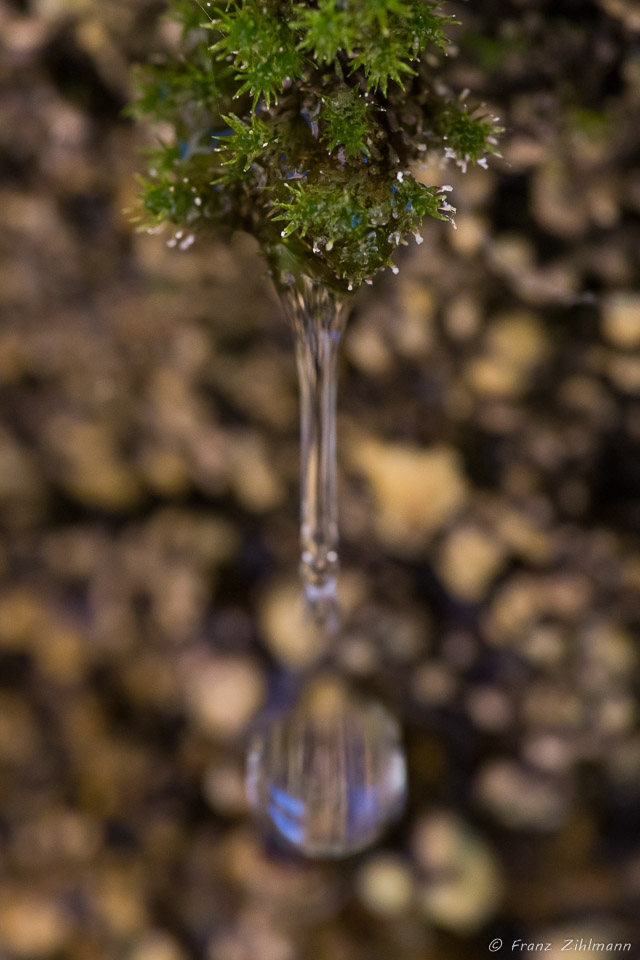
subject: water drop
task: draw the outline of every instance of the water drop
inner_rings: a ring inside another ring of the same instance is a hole
[[[315,683],[298,706],[275,720],[254,738],[248,757],[247,792],[253,807],[282,837],[306,856],[336,858],[350,855],[371,844],[402,811],[406,797],[406,766],[397,722],[379,702],[354,698],[339,682],[325,680]]]

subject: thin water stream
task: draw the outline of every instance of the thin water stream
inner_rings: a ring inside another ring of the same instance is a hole
[[[248,794],[254,808],[281,836],[307,856],[344,857],[374,842],[404,807],[406,795],[406,766],[398,723],[380,702],[357,695],[335,667],[307,679],[297,704],[274,719],[254,737],[248,757]],[[303,277],[281,288],[281,299],[294,333],[299,384],[301,419],[301,576],[308,614],[323,648],[333,649],[340,641],[341,628],[338,598],[339,542],[336,467],[336,412],[338,360],[341,340],[348,314],[348,301],[322,284]]]

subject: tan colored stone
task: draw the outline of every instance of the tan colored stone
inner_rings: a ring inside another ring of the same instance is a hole
[[[1,693],[0,698],[0,761],[4,763],[20,763],[27,757],[33,754],[38,742],[37,726],[33,715],[23,698],[7,693]]]
[[[54,682],[65,685],[79,682],[83,677],[87,659],[87,639],[74,626],[54,623],[49,626],[39,634],[37,657],[39,671]]]
[[[588,626],[583,635],[584,652],[589,661],[598,668],[597,680],[605,686],[616,680],[621,680],[630,675],[635,668],[638,660],[638,655],[635,641],[627,630],[616,624],[605,621],[601,621]]]
[[[485,626],[488,640],[497,645],[502,645],[508,642],[515,636],[522,636],[538,613],[540,605],[539,591],[536,582],[530,577],[523,575],[509,579],[498,591],[488,611]]]
[[[577,730],[584,721],[584,705],[577,694],[551,681],[541,681],[530,685],[525,694],[522,710],[524,718],[531,727],[540,729],[551,728],[570,730]]]
[[[422,911],[431,923],[462,935],[469,935],[483,926],[496,913],[502,898],[502,881],[499,866],[490,848],[478,833],[455,814],[443,811],[425,817],[419,821],[414,831],[413,846],[419,864],[425,871],[428,878],[419,890],[419,902]]]
[[[450,670],[443,664],[436,662],[427,662],[416,667],[413,672],[411,687],[413,695],[419,702],[433,706],[444,705],[452,700],[457,688],[457,680]]]
[[[127,960],[187,960],[187,954],[176,940],[167,933],[160,931],[151,931],[143,936],[136,944]]]
[[[122,682],[132,700],[139,706],[171,710],[178,696],[178,683],[174,661],[163,652],[141,651],[122,669]]]
[[[0,941],[15,957],[27,960],[36,960],[53,956],[62,950],[71,932],[71,924],[57,903],[38,894],[19,889],[5,888],[0,895]]]
[[[504,692],[497,687],[485,686],[471,689],[467,697],[467,709],[473,721],[474,725],[483,730],[497,732],[506,729],[513,719],[513,708]]]
[[[6,590],[0,597],[0,646],[8,647],[23,648],[30,645],[45,621],[46,616],[41,599],[36,591],[24,586]]]
[[[532,564],[543,564],[549,561],[552,551],[552,545],[550,535],[538,526],[533,519],[524,513],[506,508],[500,511],[496,524],[498,537],[511,551]]]
[[[141,492],[138,480],[130,464],[121,457],[117,449],[115,436],[107,425],[102,423],[79,420],[69,416],[57,415],[47,425],[47,442],[60,462],[59,470],[60,480],[69,494],[81,502],[94,507],[111,510],[125,509],[132,506],[139,498]]]
[[[488,356],[481,356],[472,360],[467,367],[466,374],[467,383],[478,393],[494,397],[500,397],[519,396],[526,385],[522,380],[517,369],[513,366],[509,366],[497,358]]]
[[[472,214],[464,214],[456,216],[457,229],[449,237],[452,247],[461,254],[469,256],[478,252],[486,242],[487,234],[487,224],[482,218]]]
[[[561,400],[571,409],[586,415],[595,422],[608,424],[612,422],[616,415],[616,408],[610,393],[598,379],[589,376],[575,375],[567,379],[562,385],[560,393]]]
[[[574,752],[569,741],[553,734],[541,734],[533,736],[524,743],[523,754],[527,762],[544,772],[552,773],[562,773],[567,771],[570,767],[574,757]]]
[[[18,830],[13,844],[15,857],[22,869],[46,871],[64,864],[81,864],[91,862],[100,849],[102,838],[101,825],[91,817],[63,807],[51,807],[35,818],[27,820]]]
[[[394,917],[404,913],[411,907],[414,896],[414,882],[410,867],[406,861],[397,855],[382,854],[371,858],[362,865],[356,877],[356,887],[359,899],[372,913],[387,917]]]
[[[626,24],[629,30],[636,31],[640,31],[640,11],[635,4],[633,0],[601,0],[602,4],[607,12],[612,16],[619,18]]]
[[[497,759],[486,764],[481,770],[476,780],[475,789],[478,800],[500,822],[513,829],[544,830],[557,828],[563,821],[567,807],[567,796],[556,782],[529,772],[510,761]]]
[[[211,595],[213,584],[203,571],[186,564],[169,563],[159,568],[152,576],[152,606],[154,620],[164,633],[176,642],[184,642],[195,629],[203,615]]]
[[[606,361],[606,371],[608,376],[620,390],[630,394],[640,394],[640,357],[612,353]]]
[[[43,493],[43,485],[37,471],[35,462],[31,454],[9,436],[0,425],[0,505],[4,501],[12,512],[15,508],[15,504],[39,500]]]
[[[413,556],[419,554],[432,535],[449,521],[466,501],[468,496],[468,485],[458,453],[453,448],[442,446],[426,450],[399,444],[383,444],[376,441],[360,441],[351,452],[354,466],[365,474],[374,492],[377,508],[375,521],[378,535],[387,548],[398,555]]]
[[[97,879],[96,899],[98,912],[112,934],[121,937],[129,937],[140,935],[147,926],[149,920],[144,891],[140,876],[136,871],[115,867],[107,867]]]
[[[467,380],[474,389],[481,393],[498,397],[518,396],[529,387],[533,371],[543,360],[547,351],[547,342],[541,325],[535,314],[523,311],[516,311],[497,315],[488,328],[483,352],[469,363],[467,370]]]
[[[230,481],[237,499],[244,508],[256,513],[263,513],[271,511],[284,499],[285,493],[284,486],[269,458],[263,440],[256,434],[248,434],[244,436],[236,436],[230,446]]]
[[[534,247],[526,237],[516,233],[503,233],[493,239],[491,247],[491,258],[500,271],[507,274],[513,273],[518,274],[533,270],[535,259]]]
[[[526,369],[539,363],[547,354],[547,340],[538,317],[534,314],[522,310],[496,315],[487,332],[487,345],[490,353],[521,369]]]
[[[45,19],[56,19],[84,12],[91,7],[91,0],[36,0],[35,7],[39,15]]]
[[[556,158],[536,169],[532,182],[532,206],[534,215],[537,221],[544,229],[557,236],[573,240],[585,232],[589,222],[588,209],[580,185],[572,176],[566,165],[562,160]]]
[[[605,736],[618,736],[631,730],[637,718],[637,705],[631,696],[613,694],[605,698],[597,707],[595,721],[598,728]]]
[[[493,580],[503,566],[506,558],[502,547],[496,539],[477,527],[466,525],[454,529],[447,537],[440,551],[437,567],[440,575],[448,590],[457,597],[468,602],[477,602],[483,598]]]
[[[353,325],[349,330],[345,343],[346,352],[351,362],[364,373],[373,377],[383,376],[391,372],[393,368],[393,360],[391,352],[382,337],[381,332],[372,325],[366,322],[369,318],[365,317],[361,322]]]
[[[531,663],[548,668],[558,668],[566,658],[569,647],[569,638],[566,631],[554,624],[540,624],[530,631],[523,637],[520,645],[522,650]]]
[[[614,346],[623,349],[631,349],[640,347],[640,294],[630,291],[612,293],[604,299],[602,317],[603,336]]]
[[[431,348],[434,336],[433,319],[435,305],[433,296],[423,283],[406,280],[402,287],[402,295],[403,315],[399,322],[393,324],[392,333],[397,351],[402,355],[410,359],[426,356]]]
[[[475,299],[470,296],[463,294],[451,300],[446,313],[446,324],[448,333],[457,340],[467,340],[474,336],[480,328],[481,318],[481,311]]]
[[[197,727],[209,735],[223,739],[233,738],[243,731],[262,705],[265,694],[265,680],[257,665],[247,657],[235,656],[196,656],[185,668],[184,686],[187,709]]]
[[[141,466],[141,471],[146,482],[153,491],[163,496],[173,496],[185,493],[189,486],[190,481],[187,466],[183,457],[175,451],[154,448],[147,451],[142,459]]]

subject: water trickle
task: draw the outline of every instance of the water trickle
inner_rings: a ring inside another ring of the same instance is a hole
[[[346,300],[325,286],[302,277],[297,283],[287,286],[282,294],[282,300],[294,333],[300,394],[301,458],[300,570],[309,613],[319,628],[335,634],[339,625],[337,593],[338,558],[338,524],[336,462],[336,423],[337,367],[340,343],[347,316]]]
[[[296,706],[271,720],[254,739],[249,751],[247,783],[249,799],[258,814],[292,845],[307,856],[344,857],[372,843],[403,809],[406,796],[406,769],[398,724],[380,703],[356,697],[337,677],[310,682]],[[347,315],[347,300],[321,283],[288,274],[279,291],[294,332],[300,392],[301,434],[301,484],[300,569],[308,614],[318,634],[318,650],[325,650],[339,640],[338,567],[338,522],[336,472],[336,404],[338,351]]]
[[[402,812],[406,796],[406,769],[398,724],[379,702],[358,699],[333,679],[315,683],[294,709],[278,718],[254,738],[249,754],[248,775],[248,794],[254,809],[275,827],[280,836],[307,856],[324,857],[343,857],[354,853],[376,840],[391,821]]]

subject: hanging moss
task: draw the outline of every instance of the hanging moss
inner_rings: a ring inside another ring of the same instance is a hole
[[[448,221],[455,212],[444,189],[421,184],[411,176],[411,165],[435,152],[465,168],[496,152],[496,121],[472,110],[434,77],[433,58],[424,59],[425,52],[447,51],[446,27],[454,21],[435,4],[414,0],[236,0],[223,7],[201,6],[194,0],[180,0],[171,4],[168,16],[182,24],[182,52],[159,65],[137,69],[137,97],[132,109],[137,117],[170,124],[175,136],[152,152],[149,176],[142,181],[142,220],[151,227],[166,221],[185,227],[222,226],[245,229],[257,236],[272,268],[315,275],[339,287],[356,286],[392,262],[393,251],[430,216]]]

